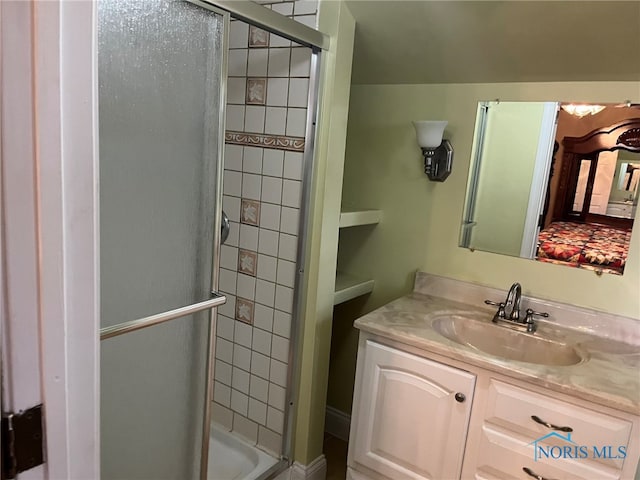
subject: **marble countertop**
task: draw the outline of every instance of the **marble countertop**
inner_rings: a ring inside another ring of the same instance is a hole
[[[640,414],[640,346],[597,335],[587,328],[568,328],[552,321],[538,321],[538,331],[534,334],[576,346],[586,358],[579,364],[567,366],[551,366],[508,360],[488,354],[469,346],[459,344],[440,335],[432,326],[434,318],[453,314],[467,316],[490,323],[495,311],[476,304],[463,303],[444,297],[414,291],[409,295],[396,300],[356,320],[355,328],[449,358],[531,383],[555,391],[634,414]]]

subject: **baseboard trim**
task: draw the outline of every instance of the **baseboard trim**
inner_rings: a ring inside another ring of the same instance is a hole
[[[325,455],[321,455],[308,465],[303,465],[296,461],[289,469],[290,473],[288,479],[291,480],[326,480],[327,465]]]
[[[325,414],[325,431],[333,436],[338,438],[347,442],[349,441],[349,435],[351,420],[351,416],[348,414],[328,405]]]

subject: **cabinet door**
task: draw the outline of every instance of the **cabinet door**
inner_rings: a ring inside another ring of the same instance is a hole
[[[367,340],[364,346],[364,359],[358,366],[362,369],[359,387],[355,396],[353,425],[355,429],[351,438],[350,467],[357,469],[364,465],[372,475],[394,479],[450,479],[459,478],[475,381],[475,375]]]

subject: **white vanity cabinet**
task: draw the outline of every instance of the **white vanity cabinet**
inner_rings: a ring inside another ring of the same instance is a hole
[[[638,462],[640,441],[638,416],[601,406],[464,362],[463,357],[456,361],[362,331],[360,337],[348,458],[348,479],[358,480],[365,479],[427,479],[450,480],[456,479],[583,480],[633,479]]]
[[[476,376],[465,371],[447,366],[361,337],[359,351],[349,449],[349,465],[353,467],[348,474],[352,479],[445,479],[458,478],[460,474]]]

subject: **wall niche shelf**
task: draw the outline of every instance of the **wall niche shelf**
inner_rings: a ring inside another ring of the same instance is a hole
[[[339,226],[341,229],[355,226],[372,225],[378,224],[382,217],[382,212],[379,210],[359,210],[357,211],[342,211],[340,215]]]
[[[371,279],[365,279],[341,272],[337,272],[336,276],[334,300],[334,305],[340,304],[357,297],[372,292],[375,281]]]
[[[340,304],[357,297],[370,293],[373,289],[375,283],[373,279],[364,278],[338,271],[336,275],[334,301],[334,305]],[[340,230],[346,229],[352,227],[375,225],[381,221],[382,217],[382,211],[378,210],[344,210],[340,213],[339,226]]]

